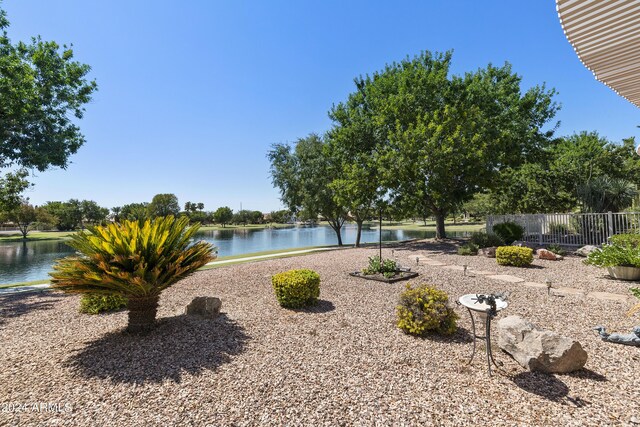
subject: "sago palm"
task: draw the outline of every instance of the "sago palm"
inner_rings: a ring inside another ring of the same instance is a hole
[[[74,235],[68,244],[80,254],[58,260],[51,275],[52,287],[69,293],[118,294],[127,297],[129,314],[127,331],[135,333],[145,332],[153,328],[160,294],[165,289],[196,271],[200,267],[214,259],[213,246],[205,242],[191,243],[191,239],[200,225],[188,226],[188,217],[175,218],[169,216],[143,221],[125,221],[104,226],[90,227],[87,232],[82,232]]]

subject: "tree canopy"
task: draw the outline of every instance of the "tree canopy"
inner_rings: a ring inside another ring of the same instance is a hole
[[[444,220],[446,215],[477,192],[491,187],[500,170],[540,156],[549,144],[554,129],[542,130],[559,108],[552,100],[555,91],[537,85],[522,93],[521,77],[513,73],[509,64],[500,67],[488,66],[460,76],[450,75],[451,53],[425,53],[388,65],[381,71],[355,80],[356,90],[346,102],[336,105],[330,114],[340,129],[340,143],[347,144],[351,153],[359,153],[370,162],[374,158],[381,185],[390,191],[394,204],[419,210],[428,209],[437,219],[437,237],[445,237]]]
[[[91,95],[97,88],[96,82],[86,78],[91,66],[73,60],[73,49],[65,45],[61,47],[55,41],[43,41],[39,36],[27,42],[12,43],[7,32],[9,25],[5,11],[0,10],[0,167],[16,166],[43,171],[50,166],[66,167],[70,156],[86,141],[73,119],[83,118],[84,107],[91,99]]]
[[[231,221],[233,217],[233,212],[231,208],[225,206],[217,209],[213,214],[213,218],[215,222],[221,224],[223,227]]]
[[[619,144],[614,143],[601,136],[596,132],[582,132],[556,139],[537,161],[525,163],[521,166],[503,170],[489,196],[492,200],[492,213],[539,213],[576,211],[593,212],[619,211],[630,207],[637,194],[637,184],[640,180],[640,158],[635,152],[635,139],[629,138],[624,140]]]
[[[177,217],[180,211],[180,206],[176,195],[171,193],[166,193],[164,194],[158,194],[154,196],[151,202],[148,206],[149,214],[152,218],[156,217],[173,215]]]
[[[306,216],[317,219],[318,215],[322,216],[336,232],[338,244],[342,245],[341,229],[347,217],[347,212],[344,205],[340,203],[332,183],[335,179],[339,177],[341,168],[327,142],[321,136],[311,133],[308,137],[299,139],[293,146],[286,144],[275,144],[268,153],[268,157],[271,162],[271,172],[273,183],[280,191],[282,201],[290,211],[297,213],[304,210]]]

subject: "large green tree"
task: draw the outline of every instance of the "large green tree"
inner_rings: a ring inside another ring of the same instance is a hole
[[[54,41],[44,41],[39,37],[35,37],[28,43],[12,43],[7,33],[9,25],[5,11],[0,10],[0,167],[17,166],[43,171],[50,166],[67,167],[69,155],[76,152],[86,140],[73,120],[83,118],[84,105],[88,103],[97,87],[96,82],[87,80],[90,66],[73,60],[73,50],[65,45],[61,47]]]
[[[213,214],[213,218],[216,223],[221,224],[224,229],[225,225],[231,221],[233,217],[233,212],[230,207],[225,206],[217,209]]]
[[[7,213],[7,218],[15,224],[18,228],[22,234],[24,240],[26,240],[31,225],[37,220],[37,216],[36,209],[32,205],[25,201],[17,208]]]
[[[83,200],[81,203],[82,219],[81,226],[83,227],[86,222],[90,223],[94,225],[104,222],[109,214],[109,209],[104,207],[99,206],[95,201],[89,200]]]
[[[595,212],[624,209],[630,206],[635,194],[633,184],[640,182],[640,157],[635,152],[635,140],[631,138],[625,139],[620,144],[614,143],[594,132],[583,131],[569,136],[556,139],[550,147],[539,157],[518,167],[504,169],[496,181],[497,185],[490,194],[493,204],[494,213],[535,213],[564,212],[576,210]]]
[[[171,193],[166,193],[164,194],[158,194],[154,196],[151,202],[148,207],[149,211],[149,214],[152,218],[157,217],[173,215],[177,217],[180,211],[180,207],[177,196]]]
[[[388,65],[383,70],[356,80],[356,91],[347,103],[349,108],[362,112],[365,121],[369,121],[371,140],[363,142],[371,146],[364,148],[376,158],[381,181],[391,192],[392,198],[403,206],[425,206],[436,219],[436,233],[439,238],[445,237],[444,221],[448,213],[479,191],[491,187],[499,171],[508,166],[517,165],[540,155],[549,142],[552,131],[542,130],[558,109],[552,98],[554,91],[537,85],[523,93],[520,86],[521,77],[513,73],[509,64],[499,67],[489,66],[460,76],[450,75],[451,52],[433,54],[425,52],[418,56]]]
[[[21,195],[30,185],[27,180],[28,172],[26,169],[21,169],[17,171],[8,173],[3,176],[0,176],[0,214],[10,212],[20,207],[24,201]]]
[[[140,203],[134,203],[126,204],[121,207],[119,212],[119,216],[120,220],[133,220],[141,221],[147,219],[149,216],[148,202],[144,202]]]
[[[363,222],[370,218],[381,200],[382,188],[379,171],[376,162],[376,139],[372,114],[362,96],[362,92],[357,92],[348,98],[346,102],[333,106],[329,113],[329,117],[333,120],[334,125],[327,135],[327,143],[325,150],[328,156],[335,159],[336,166],[340,172],[329,185],[334,194],[334,201],[345,209],[350,219],[356,222],[357,230],[355,246],[359,248]]]
[[[335,187],[330,184],[341,177],[341,165],[323,138],[315,134],[311,134],[307,137],[299,139],[293,147],[287,144],[275,144],[269,152],[268,157],[271,163],[271,172],[273,183],[280,191],[282,202],[293,212],[303,212],[310,217],[322,216],[336,233],[338,245],[342,245],[341,229],[347,218],[347,210],[336,195]]]
[[[0,176],[0,212],[16,211],[23,203],[22,192],[29,186],[27,179],[29,169],[45,170],[51,166],[66,168],[69,156],[77,151],[86,140],[75,122],[83,117],[84,107],[91,99],[91,95],[97,88],[96,82],[86,79],[91,67],[73,59],[73,50],[65,45],[61,47],[55,42],[42,40],[39,36],[32,38],[30,42],[13,43],[8,34],[9,23],[4,10],[0,8],[0,169],[9,167],[18,168],[18,172],[6,173],[4,177]]]
[[[71,199],[66,202],[54,201],[48,202],[41,207],[48,213],[56,219],[55,225],[58,230],[63,231],[73,230],[80,226],[82,221],[82,206],[80,201],[76,199]]]
[[[577,201],[573,185],[567,179],[562,171],[554,168],[550,168],[547,163],[527,163],[519,167],[505,169],[496,180],[497,184],[489,196],[491,200],[491,213],[503,214],[524,213],[550,213],[569,212],[575,208]]]

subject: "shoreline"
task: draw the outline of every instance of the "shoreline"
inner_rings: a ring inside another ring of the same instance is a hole
[[[306,255],[310,253],[323,251],[338,250],[355,249],[354,245],[349,244],[341,246],[335,245],[323,245],[281,249],[254,252],[220,257],[208,264],[200,268],[199,271],[208,270],[225,266],[256,262],[260,261],[286,258]],[[49,284],[49,279],[42,279],[38,280],[0,284],[0,293],[8,293],[9,289],[19,288]],[[383,241],[383,247],[396,246],[416,241],[419,239],[410,239],[399,241]],[[379,243],[362,243],[360,247],[365,248],[377,247]],[[31,291],[43,291],[48,289],[48,287],[38,287]]]
[[[72,231],[31,231],[25,240],[18,231],[4,231],[0,232],[0,243],[14,243],[44,241],[62,241],[69,240],[72,235],[80,230]],[[216,225],[211,225],[201,226],[199,231],[215,231],[248,229],[254,230],[269,229],[281,229],[298,227],[296,224],[274,224],[269,224],[230,225],[224,227]],[[426,225],[420,221],[413,222],[409,221],[397,222],[393,222],[383,221],[382,230],[399,230],[416,231],[435,232],[435,223],[429,220]],[[485,228],[486,224],[482,222],[473,222],[465,223],[459,222],[457,223],[446,223],[447,230],[451,232],[470,232],[479,231]],[[379,224],[375,221],[366,221],[363,226],[371,228],[377,228]],[[319,226],[329,226],[324,221],[317,224]],[[355,225],[352,221],[344,224]]]

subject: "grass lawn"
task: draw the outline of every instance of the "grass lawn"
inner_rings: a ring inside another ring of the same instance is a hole
[[[201,226],[200,229],[201,231],[216,230],[223,230],[246,229],[254,229],[277,228],[288,228],[296,226],[292,224],[284,224],[270,223],[268,224],[247,224],[246,226],[240,225],[227,225],[224,227],[217,225],[211,225]]]
[[[436,226],[434,221],[427,221],[427,225],[422,221],[411,221],[395,222],[383,221],[383,229],[398,230],[396,229],[409,230],[435,231]],[[483,230],[486,225],[484,222],[472,222],[466,223],[458,222],[455,224],[451,221],[446,221],[445,226],[445,231],[470,232]],[[373,227],[377,226],[378,222],[374,221],[368,222],[366,224]]]
[[[70,235],[74,234],[74,231],[30,231],[27,236],[27,241],[52,240],[64,240],[68,239]],[[17,231],[10,234],[0,234],[0,242],[8,242],[23,241],[22,234]]]
[[[22,282],[9,284],[2,284],[0,285],[0,289],[4,288],[17,287],[27,286],[50,283],[49,282],[49,280],[46,279],[40,280],[26,282]]]

